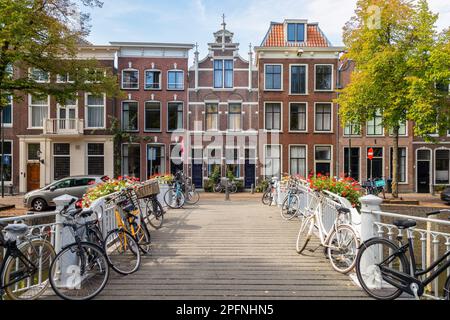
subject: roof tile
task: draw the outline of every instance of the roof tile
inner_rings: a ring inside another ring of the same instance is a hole
[[[317,24],[310,25],[309,23],[307,26],[307,42],[290,42],[286,41],[284,29],[284,24],[279,23],[275,24],[276,23],[272,24],[268,34],[262,44],[263,47],[329,47],[330,43],[328,41],[321,31]]]

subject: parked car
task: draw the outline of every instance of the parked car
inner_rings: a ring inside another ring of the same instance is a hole
[[[448,187],[442,191],[441,196],[441,200],[449,204],[450,204],[450,187]]]
[[[104,181],[108,177],[102,176],[77,176],[69,177],[56,181],[49,185],[41,189],[35,190],[24,195],[24,204],[26,208],[30,208],[35,211],[40,212],[50,207],[54,207],[55,205],[53,199],[65,194],[78,198],[80,198],[86,193],[87,189]]]

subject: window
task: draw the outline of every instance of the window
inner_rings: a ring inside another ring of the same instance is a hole
[[[208,148],[207,151],[207,155],[208,173],[207,171],[208,177],[216,170],[219,170],[219,173],[221,173],[222,157],[222,150],[219,148]]]
[[[140,153],[140,144],[123,144],[122,147],[122,176],[126,176],[131,177],[140,178],[140,174],[141,166],[140,164],[141,160]]]
[[[8,63],[5,68],[5,73],[6,73],[8,78],[11,79],[13,76],[14,72],[14,68],[12,63]]]
[[[322,175],[331,176],[331,169],[332,151],[332,147],[330,146],[316,146],[315,149],[315,171],[316,175],[320,174]]]
[[[379,178],[383,178],[384,177],[383,170],[383,148],[373,148],[374,152],[374,157],[372,161],[368,159],[367,160],[367,179],[373,178],[374,179]],[[367,148],[366,153],[367,155],[369,148],[371,147]]]
[[[214,60],[214,88],[232,88],[233,86],[233,79],[234,61],[232,60]]]
[[[156,175],[161,175],[165,174],[165,147],[161,145],[148,145],[147,148],[147,175],[149,178]]]
[[[59,75],[58,73],[57,78],[57,83],[72,83],[73,81],[70,77],[70,75],[69,74]]]
[[[383,135],[383,129],[384,131],[383,124],[383,118],[380,111],[377,111],[374,115],[372,119],[367,122],[367,135]]]
[[[240,177],[239,155],[239,149],[237,148],[227,148],[226,151],[226,176],[228,176],[228,172],[232,173],[234,177]]]
[[[290,131],[306,131],[307,118],[306,113],[307,108],[306,103],[291,103],[290,106]]]
[[[333,77],[332,75],[333,69],[333,65],[315,65],[315,89],[318,91],[331,91],[333,88],[332,82]]]
[[[3,126],[12,126],[12,96],[7,96],[6,100],[7,100],[6,104],[2,109],[2,117],[3,123],[2,121]]]
[[[397,165],[398,182],[403,183],[407,182],[407,176],[406,178],[407,173],[406,169],[407,157],[406,148],[402,147],[399,147],[398,150],[398,167]],[[390,177],[393,178],[393,148],[391,148],[390,151]]]
[[[242,130],[242,123],[241,125],[242,119],[242,105],[239,103],[230,103],[228,107],[228,130],[233,131],[237,131]]]
[[[146,102],[145,105],[145,130],[148,131],[161,131],[161,110],[160,103],[158,102]]]
[[[87,128],[103,128],[105,125],[105,95],[100,95],[86,94],[87,122]]]
[[[332,131],[332,104],[330,103],[317,103],[315,107],[315,131],[322,132],[328,132]]]
[[[268,130],[281,130],[281,103],[266,103],[265,108],[265,129]]]
[[[290,42],[304,42],[305,40],[305,24],[301,23],[289,23],[287,26],[287,41]]]
[[[161,89],[161,72],[157,70],[149,70],[145,71],[145,89],[148,90],[157,90]]]
[[[183,128],[183,103],[174,102],[172,103],[168,103],[168,131],[182,130]]]
[[[265,90],[281,90],[282,86],[282,66],[280,65],[265,65]]]
[[[64,180],[54,184],[54,186],[56,189],[56,190],[60,189],[64,189],[73,187],[74,183],[74,179],[64,179]],[[55,180],[57,180],[56,178]]]
[[[170,146],[170,172],[173,176],[174,175],[179,171],[183,171],[183,145],[182,143],[178,143]]]
[[[357,136],[361,134],[361,129],[360,125],[354,124],[347,124],[344,128],[344,135],[347,136]]]
[[[88,186],[96,183],[96,179],[88,178],[80,178],[78,179],[74,179],[73,182],[73,186],[75,187]]]
[[[48,118],[49,101],[49,97],[47,96],[30,95],[29,100],[30,98],[29,123],[31,128],[43,128],[44,123],[44,119]]]
[[[123,102],[122,105],[122,129],[126,131],[137,131],[138,129],[138,102]]]
[[[289,152],[290,160],[290,174],[293,175],[298,175],[302,177],[306,177],[307,176],[306,169],[306,147],[304,146],[290,146],[290,154]]]
[[[291,94],[306,94],[307,89],[306,82],[307,84],[306,71],[307,66],[303,65],[293,65],[290,69],[290,77],[291,87],[290,85]]]
[[[346,177],[350,177],[357,181],[360,181],[360,148],[351,148],[345,147],[344,150],[344,174]]]
[[[88,79],[87,82],[96,83],[100,82],[105,76],[106,74],[106,70],[101,68],[92,68],[86,70]]]
[[[182,71],[168,71],[168,87],[167,85],[168,90],[183,90],[184,88],[184,72]]]
[[[49,82],[50,79],[49,74],[49,73],[38,68],[31,68],[29,69],[29,73],[30,79],[31,79],[37,82],[44,83]]]
[[[54,180],[58,180],[70,176],[70,144],[66,143],[55,143],[53,146],[54,168]]]
[[[87,145],[88,161],[88,173],[86,174],[93,175],[104,175],[104,144],[102,143],[88,143]]]
[[[399,136],[406,136],[407,134],[407,130],[406,121],[404,122],[399,123]],[[393,128],[390,128],[389,131],[389,133],[392,137],[393,133]]]
[[[206,106],[205,120],[206,122],[206,130],[218,130],[218,104],[216,103],[207,103]]]
[[[40,160],[38,153],[40,150],[40,144],[38,143],[31,143],[33,144],[28,144],[28,155],[27,159],[30,160]]]
[[[122,89],[139,89],[139,71],[137,70],[123,70],[122,73]]]
[[[0,143],[0,154],[3,153],[3,175],[4,181],[9,182],[13,181],[12,180],[12,166],[13,162],[12,153],[12,142],[10,141],[4,141],[4,150],[1,150],[2,145]]]
[[[450,150],[436,150],[436,171],[435,175],[436,179],[436,184],[449,184],[450,182]]]
[[[279,145],[266,145],[265,150],[265,155],[264,172],[266,177],[276,177],[281,178],[281,146]]]

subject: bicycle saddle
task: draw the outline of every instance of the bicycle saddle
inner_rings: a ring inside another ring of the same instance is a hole
[[[339,213],[350,213],[351,211],[350,209],[343,207],[338,207],[336,208]]]
[[[413,227],[415,227],[417,225],[416,221],[409,219],[407,220],[397,220],[393,222],[394,225],[400,229],[407,229]]]
[[[25,234],[28,230],[28,225],[20,223],[21,224],[11,224],[7,225],[4,229],[4,231],[18,235],[20,235]]]

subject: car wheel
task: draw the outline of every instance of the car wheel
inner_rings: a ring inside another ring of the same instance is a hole
[[[32,206],[35,211],[39,212],[43,211],[46,207],[47,205],[44,199],[39,198],[34,200]]]

